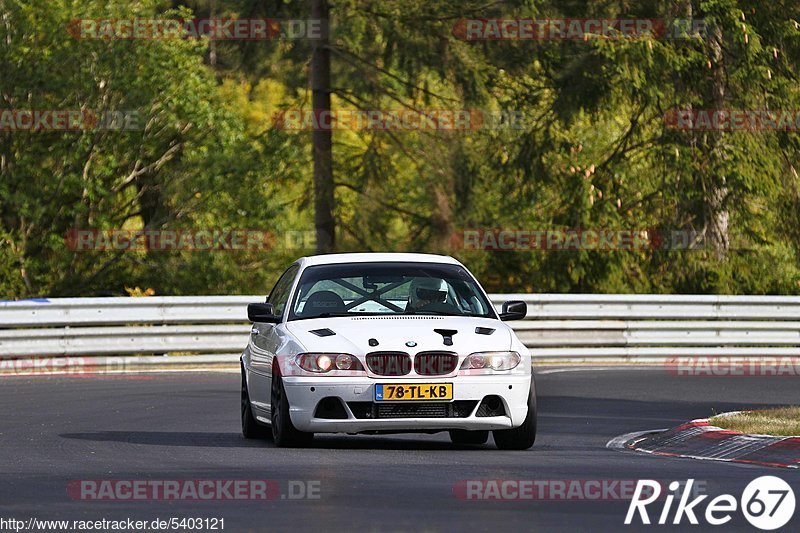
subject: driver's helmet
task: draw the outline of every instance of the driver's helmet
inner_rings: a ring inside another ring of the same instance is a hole
[[[411,283],[409,295],[409,305],[413,308],[417,309],[425,305],[436,302],[441,303],[445,301],[447,295],[447,291],[444,287],[444,280],[433,278],[424,278],[416,277]]]

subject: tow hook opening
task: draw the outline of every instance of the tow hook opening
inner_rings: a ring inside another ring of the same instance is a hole
[[[347,413],[340,399],[336,397],[326,397],[319,401],[315,410],[314,415],[315,418],[328,419],[347,419],[348,417]]]

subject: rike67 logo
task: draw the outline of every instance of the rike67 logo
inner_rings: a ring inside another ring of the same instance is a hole
[[[796,500],[791,486],[782,479],[772,476],[762,476],[750,482],[744,490],[739,500],[729,494],[722,494],[706,502],[704,513],[701,505],[708,496],[699,495],[690,500],[694,479],[687,480],[684,490],[680,490],[685,484],[674,481],[668,485],[669,493],[661,499],[662,485],[656,480],[639,480],[625,518],[625,524],[629,525],[636,522],[637,515],[642,524],[652,524],[651,517],[648,511],[648,506],[657,502],[650,511],[658,511],[658,507],[663,503],[659,513],[653,518],[658,525],[689,523],[695,525],[700,523],[698,516],[710,525],[723,525],[729,523],[739,510],[751,525],[762,530],[775,530],[787,524],[794,515]],[[677,496],[679,501],[673,512],[673,503]]]

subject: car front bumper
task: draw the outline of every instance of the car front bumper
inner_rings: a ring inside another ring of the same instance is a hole
[[[508,429],[522,424],[527,414],[531,374],[506,375],[462,376],[447,378],[374,379],[359,377],[285,377],[284,382],[292,423],[299,431],[326,433],[356,433],[374,431],[429,431],[453,429],[480,430]],[[449,402],[374,402],[376,383],[390,384],[395,383],[430,384],[453,383],[453,400]],[[366,417],[355,405],[378,412],[378,407],[391,410],[392,405],[402,410],[413,404],[427,408],[434,404],[452,403],[462,406],[474,404],[474,408],[462,412],[468,416],[398,416],[396,412],[390,417]],[[317,407],[323,399],[332,397],[341,401],[346,418],[336,418],[318,417]],[[483,400],[490,396],[500,397],[504,413],[500,416],[478,416]]]

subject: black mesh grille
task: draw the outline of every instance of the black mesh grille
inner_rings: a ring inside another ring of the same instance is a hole
[[[458,400],[453,402],[443,403],[399,403],[348,402],[348,406],[357,419],[415,418],[465,418],[469,416],[477,404],[476,400]]]
[[[371,414],[372,408],[374,404],[371,402],[348,402],[348,406],[352,412],[355,418],[360,419],[375,418]]]
[[[504,404],[499,396],[491,395],[483,399],[476,413],[476,417],[483,417],[502,416],[506,415]]]
[[[442,418],[447,417],[447,405],[439,403],[431,403],[429,404],[410,405],[408,404],[380,404],[377,406],[378,410],[378,418],[396,418],[421,417]]]
[[[414,368],[417,374],[429,376],[450,374],[456,369],[458,361],[458,356],[451,352],[429,351],[431,352],[421,352],[415,356]]]
[[[411,370],[411,360],[408,354],[404,352],[373,352],[366,355],[366,360],[369,370],[377,375],[390,376],[401,376],[409,374]]]

